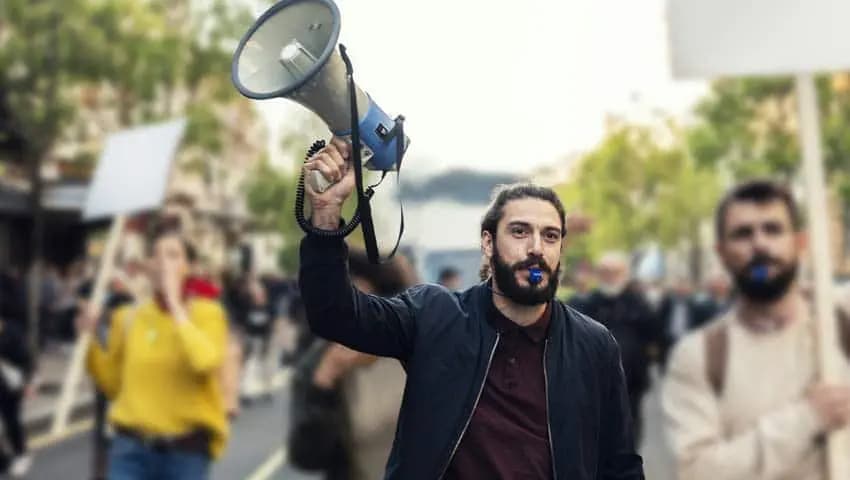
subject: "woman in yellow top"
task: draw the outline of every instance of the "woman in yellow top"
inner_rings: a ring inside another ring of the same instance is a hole
[[[113,480],[200,480],[208,478],[210,462],[221,455],[229,433],[220,381],[220,372],[226,351],[227,327],[223,310],[217,302],[206,299],[186,299],[183,288],[189,271],[191,248],[176,232],[165,231],[156,236],[153,245],[151,272],[155,294],[154,299],[116,311],[112,319],[107,345],[103,348],[94,341],[87,357],[87,367],[97,384],[112,402],[109,418],[116,433],[109,454],[108,479]],[[79,322],[82,330],[93,331],[96,322],[94,314],[88,314]]]

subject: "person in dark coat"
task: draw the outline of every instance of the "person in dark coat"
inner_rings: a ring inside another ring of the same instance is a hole
[[[628,256],[619,252],[609,252],[602,257],[597,266],[598,286],[582,304],[583,313],[598,321],[609,329],[620,347],[631,409],[634,418],[635,430],[635,438],[639,440],[642,432],[641,409],[641,402],[650,385],[649,368],[652,360],[650,353],[658,342],[660,333],[654,317],[642,295],[631,280]]]
[[[344,239],[311,233],[302,240],[300,254],[300,284],[309,324],[318,335],[358,351],[398,359],[406,370],[407,378],[395,438],[383,478],[407,480],[517,478],[587,480],[643,480],[642,460],[635,450],[626,384],[617,343],[607,328],[555,299],[567,225],[563,204],[552,189],[529,184],[500,186],[482,220],[480,238],[487,280],[462,292],[453,292],[435,284],[417,285],[390,299],[366,294],[353,287],[347,267],[347,248]],[[312,226],[319,230],[337,230],[341,222],[341,206],[355,188],[349,159],[350,147],[344,140],[335,139],[305,162],[306,173],[317,171],[336,182],[321,194],[308,187]]]
[[[0,465],[9,467],[9,472],[13,478],[19,478],[25,475],[29,470],[32,462],[32,458],[28,451],[25,431],[22,420],[22,410],[24,398],[31,394],[31,381],[34,370],[33,357],[29,349],[24,332],[18,327],[18,323],[0,317],[0,418],[3,424],[4,435],[12,450],[12,458],[8,460],[4,458],[0,461]]]
[[[659,362],[664,373],[666,369],[668,358],[671,351],[681,338],[691,331],[701,328],[718,316],[726,311],[729,303],[728,294],[728,280],[719,276],[714,276],[707,279],[705,292],[695,293],[687,279],[677,279],[663,296],[656,310],[655,314],[661,329],[661,338],[659,344]]]

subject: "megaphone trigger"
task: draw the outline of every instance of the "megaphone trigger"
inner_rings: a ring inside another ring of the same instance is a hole
[[[323,193],[329,188],[333,185],[333,182],[328,181],[325,177],[319,170],[314,170],[310,171],[307,177],[307,181],[310,186],[312,190],[318,193]]]

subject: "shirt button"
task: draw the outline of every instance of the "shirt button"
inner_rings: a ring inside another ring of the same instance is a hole
[[[515,357],[511,357],[508,359],[508,363],[512,365],[516,364],[516,359]]]

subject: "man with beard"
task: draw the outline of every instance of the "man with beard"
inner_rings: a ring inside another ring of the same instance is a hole
[[[640,292],[635,289],[631,281],[631,272],[627,255],[622,252],[608,252],[602,256],[597,267],[598,286],[582,305],[573,305],[583,313],[598,321],[612,332],[620,347],[632,415],[634,419],[634,437],[640,442],[642,425],[640,408],[642,399],[649,388],[650,351],[660,338],[660,331],[656,326],[652,312]]]
[[[723,199],[716,212],[717,253],[736,283],[738,295],[728,311],[705,328],[685,337],[674,350],[663,390],[663,405],[666,427],[675,454],[679,478],[694,480],[710,479],[811,480],[826,479],[823,435],[845,426],[850,418],[850,364],[845,364],[845,381],[833,386],[817,383],[814,320],[797,283],[798,262],[806,240],[800,230],[800,216],[792,196],[785,187],[766,181],[753,181],[735,187]]]
[[[481,224],[481,244],[486,270],[492,275],[484,282],[463,292],[452,292],[438,285],[419,285],[389,299],[363,294],[353,287],[346,268],[347,251],[344,241],[309,235],[301,243],[300,285],[309,322],[316,334],[362,352],[399,359],[408,373],[394,444],[384,478],[409,480],[462,479],[643,479],[642,460],[634,451],[628,400],[617,344],[605,328],[554,299],[566,229],[564,208],[553,190],[532,185],[513,185],[499,189]],[[305,172],[319,171],[336,184],[322,194],[308,189],[314,227],[329,230],[339,228],[341,206],[355,186],[347,142],[336,139],[308,160]]]

